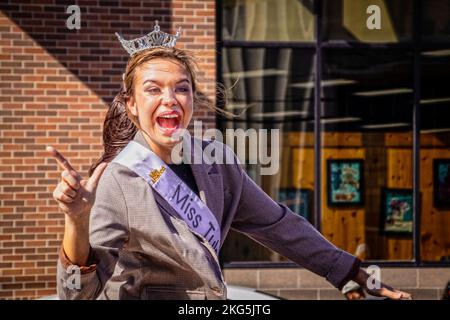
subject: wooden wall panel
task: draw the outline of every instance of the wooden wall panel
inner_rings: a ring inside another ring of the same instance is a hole
[[[364,207],[356,208],[332,208],[327,206],[327,176],[326,161],[329,159],[339,159],[352,158],[365,159],[365,152],[362,147],[356,148],[346,148],[342,149],[327,147],[323,149],[322,164],[322,232],[326,238],[333,242],[337,246],[351,253],[355,253],[357,246],[365,243],[365,212]],[[334,134],[332,138],[335,138],[334,142],[340,143],[340,141],[362,141],[354,134]],[[364,253],[359,257],[365,258]]]
[[[361,133],[354,133],[332,132],[326,132],[322,134],[322,147],[326,148],[329,147],[362,147],[362,139],[363,137]]]
[[[305,188],[314,191],[314,149],[310,147],[306,148],[296,148],[292,149],[291,165],[293,168],[292,174],[290,177],[292,180],[292,186],[296,188]]]
[[[412,188],[412,150],[409,148],[387,148],[387,188]]]
[[[421,159],[420,163],[422,175],[421,176],[421,197],[422,201],[421,212],[421,251],[422,259],[428,261],[438,261],[443,257],[450,257],[450,209],[435,208],[433,202],[433,159],[438,158],[450,158],[450,150],[447,148],[440,148],[425,148],[421,149]]]

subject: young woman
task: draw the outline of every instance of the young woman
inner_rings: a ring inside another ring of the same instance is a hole
[[[105,154],[94,166],[89,179],[83,179],[63,156],[53,148],[48,149],[63,169],[60,182],[54,191],[54,197],[65,214],[65,231],[58,264],[58,294],[61,299],[226,299],[226,288],[217,257],[218,252],[230,228],[243,232],[259,242],[323,277],[340,290],[349,280],[354,280],[371,294],[396,299],[410,298],[409,294],[391,289],[383,284],[377,289],[367,289],[368,274],[360,268],[360,260],[332,245],[304,219],[290,211],[286,206],[276,203],[255,184],[236,161],[232,164],[172,164],[171,153],[178,141],[174,136],[177,131],[187,127],[191,120],[194,108],[205,103],[197,89],[194,59],[188,52],[171,47],[154,47],[134,53],[127,63],[122,91],[115,99],[106,117],[104,131]],[[202,149],[214,142],[191,140]],[[227,147],[220,145],[227,157],[236,157]],[[79,282],[73,277],[79,274]]]

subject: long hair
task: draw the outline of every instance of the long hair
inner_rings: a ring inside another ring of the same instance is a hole
[[[128,60],[125,72],[123,78],[123,85],[118,93],[113,100],[106,114],[103,127],[103,140],[104,152],[96,162],[89,168],[89,177],[97,166],[103,162],[109,162],[114,159],[135,135],[139,128],[139,122],[127,107],[127,100],[134,95],[134,87],[136,70],[147,62],[157,58],[170,59],[174,60],[182,64],[190,76],[192,81],[193,99],[194,108],[205,107],[225,116],[230,116],[231,114],[224,110],[217,107],[202,93],[198,90],[197,77],[197,64],[193,54],[189,51],[175,48],[165,48],[161,47],[142,51],[134,55]]]

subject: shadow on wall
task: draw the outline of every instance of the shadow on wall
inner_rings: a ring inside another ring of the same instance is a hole
[[[124,5],[122,0],[90,2],[76,1],[80,9],[81,24],[79,30],[67,28],[66,22],[73,12],[65,13],[69,2],[60,0],[48,1],[54,4],[33,4],[29,1],[19,0],[3,0],[0,6],[0,10],[13,21],[46,51],[52,55],[66,68],[105,101],[109,104],[120,88],[121,76],[127,60],[127,55],[116,38],[115,32],[120,33],[126,39],[133,38],[147,33],[152,30],[154,21],[158,19],[162,30],[170,30],[171,22],[171,1],[127,1]],[[19,34],[11,34],[13,40],[21,41]],[[22,60],[19,56],[18,60]]]

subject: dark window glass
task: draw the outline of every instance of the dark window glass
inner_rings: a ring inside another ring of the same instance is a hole
[[[450,1],[446,0],[423,0],[422,3],[422,15],[423,19],[422,24],[423,39],[426,41],[450,41]]]

